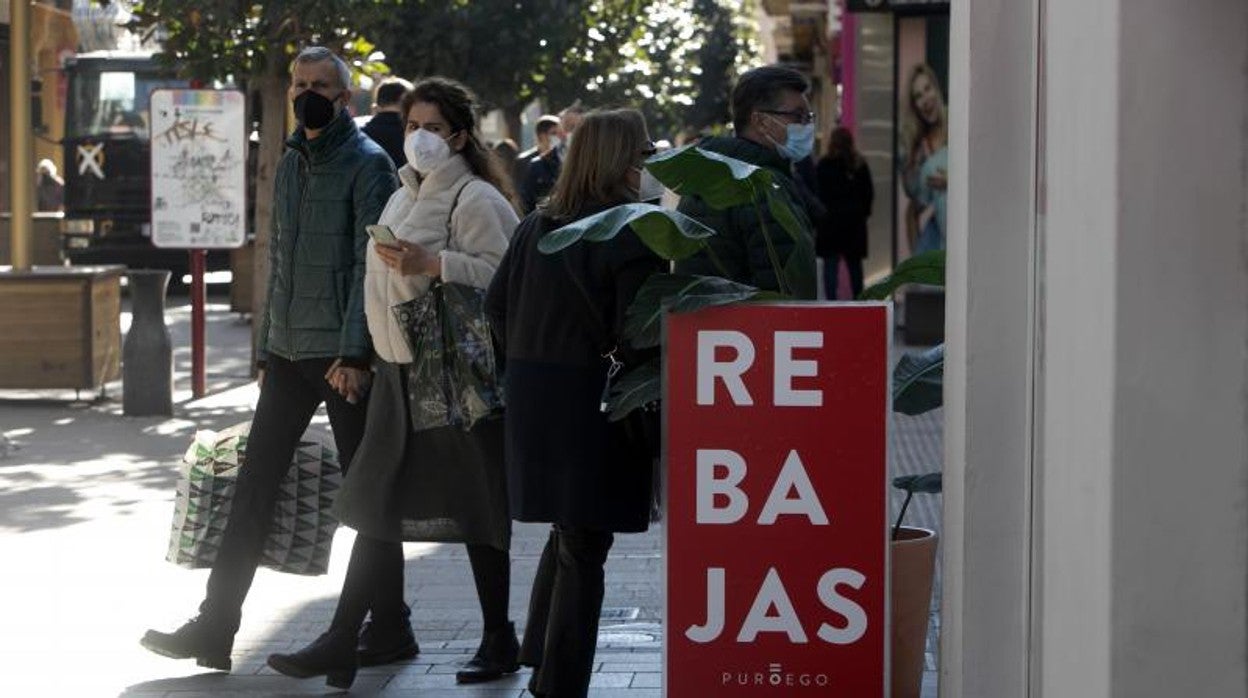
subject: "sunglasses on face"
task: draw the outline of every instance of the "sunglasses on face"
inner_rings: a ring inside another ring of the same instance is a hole
[[[791,110],[758,110],[763,113],[789,117],[794,123],[805,124],[815,122],[816,114],[812,111],[798,108]]]

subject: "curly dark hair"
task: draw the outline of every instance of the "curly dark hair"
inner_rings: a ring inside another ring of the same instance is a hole
[[[472,172],[495,187],[519,210],[518,201],[514,188],[500,161],[484,143],[479,131],[477,115],[479,104],[473,92],[466,86],[452,79],[441,77],[431,77],[422,80],[404,95],[401,104],[401,112],[405,120],[414,103],[421,102],[435,105],[454,133],[462,131],[468,135],[461,153],[467,161]]]

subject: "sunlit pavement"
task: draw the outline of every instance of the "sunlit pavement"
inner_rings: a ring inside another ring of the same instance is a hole
[[[332,691],[320,679],[294,680],[275,674],[263,664],[269,652],[293,650],[316,637],[328,625],[354,534],[342,528],[337,535],[328,575],[302,578],[260,570],[245,609],[243,625],[235,645],[233,673],[227,675],[150,654],[137,643],[145,628],[172,629],[192,614],[203,592],[207,571],[189,571],[165,562],[178,462],[196,428],[224,428],[249,418],[257,390],[247,381],[248,327],[222,305],[209,306],[209,396],[199,401],[189,399],[189,311],[181,299],[167,314],[176,349],[175,415],[172,419],[122,417],[119,384],[110,385],[103,400],[76,402],[73,391],[44,393],[0,391],[0,534],[0,696],[113,696],[318,695]],[[480,637],[480,615],[463,546],[407,543],[407,595],[422,653],[413,661],[360,671],[352,694],[486,696],[523,696],[528,671],[483,686],[455,687],[454,670],[475,651]],[[660,695],[661,530],[618,538],[608,565],[604,617],[591,696],[640,698]],[[929,470],[940,459],[939,413],[900,422],[894,432],[894,458],[898,472]],[[517,525],[513,546],[512,617],[520,626],[545,532],[543,526]],[[939,499],[912,504],[909,523],[938,526]],[[934,673],[927,674],[924,696],[935,696]],[[324,431],[327,422],[320,415],[313,426]]]

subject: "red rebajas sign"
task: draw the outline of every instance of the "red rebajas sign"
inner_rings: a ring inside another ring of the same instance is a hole
[[[667,460],[665,694],[674,698],[749,696],[862,698],[886,694],[887,491],[886,482],[890,308],[884,304],[750,304],[668,316],[666,380]]]

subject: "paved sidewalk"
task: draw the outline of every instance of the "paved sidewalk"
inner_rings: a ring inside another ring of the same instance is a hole
[[[164,562],[178,460],[196,428],[223,428],[248,418],[257,392],[247,381],[248,327],[219,304],[209,307],[209,398],[189,400],[188,312],[183,304],[168,314],[177,350],[177,404],[173,419],[122,417],[119,385],[110,386],[108,401],[75,402],[73,393],[0,392],[0,445],[0,683],[0,694],[16,696],[111,696],[320,695],[328,692],[321,679],[300,681],[276,675],[263,664],[268,653],[296,648],[316,637],[328,625],[354,534],[344,528],[337,535],[329,574],[307,579],[260,570],[249,598],[234,655],[234,673],[227,675],[149,654],[136,643],[146,627],[172,628],[193,613],[208,573],[184,570]],[[352,694],[522,697],[528,671],[482,687],[455,687],[454,665],[470,657],[480,639],[479,612],[465,551],[458,545],[408,544],[406,585],[422,653],[411,662],[361,671]],[[661,529],[618,538],[607,567],[608,585],[592,697],[649,698],[661,695]],[[928,470],[939,461],[940,415],[900,419],[893,435],[898,472]],[[517,525],[513,546],[512,618],[522,625],[530,586],[547,531],[544,526]],[[938,526],[939,498],[913,503],[909,523]],[[935,696],[934,675],[929,673],[924,696]],[[322,415],[313,428],[326,429]]]

